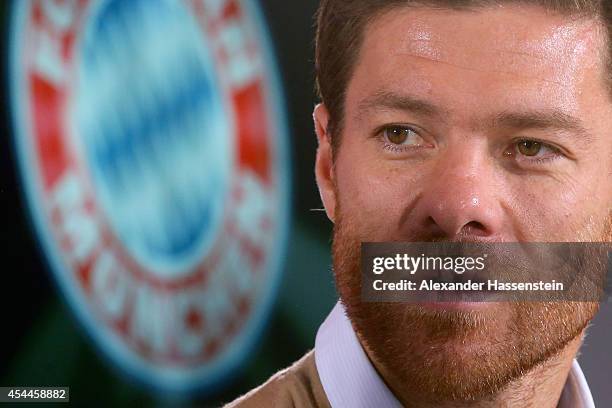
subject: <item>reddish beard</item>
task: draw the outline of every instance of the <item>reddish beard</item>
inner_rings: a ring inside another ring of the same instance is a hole
[[[597,312],[600,305],[596,302],[509,302],[491,304],[485,311],[431,310],[407,303],[375,303],[361,302],[360,243],[369,240],[359,234],[355,225],[345,218],[337,206],[333,243],[333,261],[336,284],[342,302],[357,334],[372,359],[394,377],[394,382],[403,384],[405,393],[429,400],[433,403],[444,401],[472,401],[495,395],[511,382],[557,354],[582,333]],[[612,217],[608,218],[600,234],[593,241],[610,241]]]

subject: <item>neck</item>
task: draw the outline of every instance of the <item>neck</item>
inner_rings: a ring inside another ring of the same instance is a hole
[[[381,376],[394,394],[404,406],[424,408],[434,407],[441,408],[461,408],[466,407],[475,408],[504,407],[509,408],[529,406],[547,408],[556,408],[574,359],[580,347],[585,332],[571,341],[561,352],[510,383],[501,391],[497,394],[488,396],[481,400],[465,402],[449,401],[445,403],[436,402],[434,405],[431,401],[437,400],[435,396],[416,398],[414,394],[407,394],[405,386],[392,375],[389,371],[372,359],[372,354],[366,349],[367,354]]]

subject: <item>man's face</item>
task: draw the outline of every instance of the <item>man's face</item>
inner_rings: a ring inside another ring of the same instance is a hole
[[[467,11],[436,10],[424,8],[396,8],[374,19],[367,27],[354,72],[347,89],[341,142],[332,162],[325,126],[328,117],[324,107],[315,112],[321,144],[317,161],[317,179],[328,214],[334,221],[334,266],[338,290],[359,337],[373,358],[416,392],[438,393],[441,398],[469,400],[493,393],[539,363],[551,357],[582,332],[598,307],[589,303],[492,303],[476,308],[431,308],[419,305],[362,303],[360,296],[359,246],[361,241],[411,241],[456,240],[507,242],[610,241],[612,190],[612,105],[604,77],[605,34],[596,21],[557,16],[537,7],[508,6]]]

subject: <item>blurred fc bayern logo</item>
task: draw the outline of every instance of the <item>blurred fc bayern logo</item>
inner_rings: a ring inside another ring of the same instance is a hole
[[[179,391],[211,386],[229,375],[245,358],[265,321],[278,285],[288,220],[287,138],[276,70],[260,10],[249,0],[42,0],[15,2],[12,24],[11,79],[16,149],[34,225],[55,278],[72,309],[95,342],[112,361],[138,380],[163,389]]]

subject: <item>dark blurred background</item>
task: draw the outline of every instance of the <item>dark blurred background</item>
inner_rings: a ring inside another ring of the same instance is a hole
[[[317,5],[315,0],[288,1],[276,0],[261,0],[260,4],[267,20],[275,49],[284,88],[289,127],[292,174],[293,214],[281,288],[268,325],[256,347],[232,380],[205,395],[189,395],[169,397],[139,386],[127,380],[93,348],[57,292],[37,245],[23,197],[13,149],[8,85],[5,81],[1,95],[2,117],[0,123],[3,137],[0,146],[0,203],[3,217],[1,239],[2,254],[1,309],[0,385],[30,386],[41,385],[71,386],[71,402],[89,406],[94,397],[96,405],[147,405],[168,406],[177,405],[218,406],[233,399],[266,380],[272,374],[296,360],[313,347],[316,330],[336,300],[330,266],[329,248],[331,229],[323,211],[312,211],[321,207],[313,172],[316,143],[310,114],[316,101],[314,89],[313,58],[314,15]],[[612,406],[612,308],[607,303],[594,323],[579,360],[592,390],[597,406]],[[3,0],[0,4],[0,24],[3,30],[1,55],[6,56],[9,39],[8,31],[11,1]],[[1,66],[3,79],[8,78],[6,57]]]

